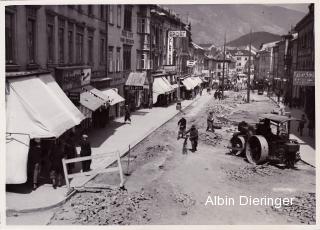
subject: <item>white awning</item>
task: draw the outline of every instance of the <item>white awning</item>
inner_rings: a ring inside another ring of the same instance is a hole
[[[6,153],[6,183],[13,184],[25,183],[27,179],[27,163],[30,139],[35,138],[41,138],[58,137],[69,129],[79,124],[85,118],[81,113],[73,104],[58,85],[50,74],[46,74],[38,76],[24,77],[8,79],[8,89],[6,93]]]
[[[192,78],[187,78],[182,81],[182,82],[184,86],[185,86],[187,90],[191,90],[195,88],[196,85],[194,81],[192,80],[190,79]]]
[[[153,87],[153,103],[156,103],[157,99],[157,97],[161,94],[168,94],[173,91],[173,88],[166,83],[164,79],[160,77],[156,78],[154,78]]]
[[[7,105],[6,113],[7,119],[7,133],[22,133],[29,134],[31,138],[37,138],[58,137],[69,129],[79,124],[84,118],[80,111],[78,110],[64,93],[50,74],[44,74],[46,75],[8,79],[10,93],[6,95]]]
[[[124,102],[126,100],[118,94],[115,90],[111,89],[103,89],[105,90],[101,90],[102,93],[106,95],[110,104],[110,105],[114,105],[118,103]]]

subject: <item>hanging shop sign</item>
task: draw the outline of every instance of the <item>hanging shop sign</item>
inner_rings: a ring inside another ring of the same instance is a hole
[[[187,65],[188,67],[192,67],[195,66],[196,62],[195,60],[187,60]]]
[[[171,37],[186,37],[186,31],[169,31],[169,32],[168,36]]]
[[[80,68],[60,67],[56,69],[56,79],[61,88],[65,91],[66,90],[74,89],[75,88],[90,84],[91,76],[91,68]]]
[[[293,85],[304,86],[315,86],[315,80],[314,71],[294,71],[293,81]]]
[[[174,38],[170,36],[168,36],[168,43],[167,58],[167,65],[173,65],[173,40]]]

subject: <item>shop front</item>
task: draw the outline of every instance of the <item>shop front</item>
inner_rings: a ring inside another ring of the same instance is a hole
[[[155,79],[154,77],[153,88],[153,101],[154,105],[159,106],[168,106],[172,101],[173,103],[173,94],[175,90],[175,88],[171,86],[171,85],[165,77],[156,77]]]
[[[79,109],[85,116],[86,118],[81,125],[84,130],[86,130],[92,127],[104,127],[108,121],[109,108],[108,97],[99,90],[90,85],[91,79],[91,68],[84,66],[76,67],[57,67],[56,69],[55,76],[58,83],[65,93],[70,99]]]
[[[304,108],[305,112],[308,116],[313,116],[315,112],[315,80],[314,71],[294,71],[293,80],[293,84],[292,101],[295,106]]]
[[[149,103],[149,83],[146,72],[131,72],[129,75],[124,87],[126,104],[128,104],[130,109],[134,111],[135,110],[141,107],[145,107],[144,108],[148,107]]]
[[[189,99],[193,99],[196,96],[195,89],[198,85],[198,83],[190,77],[188,77],[184,79],[183,78],[182,83],[184,87],[183,92],[183,98]]]
[[[122,116],[124,113],[124,111],[125,99],[118,94],[117,89],[112,88],[114,89],[106,88],[108,89],[101,89],[101,93],[102,92],[108,97],[108,101],[110,106],[109,115],[108,113],[109,119],[111,119]]]
[[[50,148],[55,145],[57,141],[77,126],[85,118],[82,114],[64,93],[50,73],[51,72],[47,72],[35,71],[31,72],[7,73],[6,76],[6,166],[6,184],[21,184],[26,182],[28,178],[28,168],[32,167],[30,158],[35,158],[30,147],[35,139],[40,140],[42,153],[41,154],[42,161],[48,162]],[[43,167],[44,172],[49,168]]]

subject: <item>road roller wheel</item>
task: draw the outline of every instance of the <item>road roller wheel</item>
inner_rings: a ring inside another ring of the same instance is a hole
[[[249,163],[256,164],[261,164],[265,162],[266,162],[268,155],[269,151],[268,144],[267,140],[262,136],[260,135],[254,135],[250,137],[247,142],[246,153],[246,157],[249,162]]]
[[[233,154],[237,156],[241,155],[242,154],[243,154],[245,147],[245,140],[243,136],[236,136],[238,137],[233,137],[230,142],[231,142],[231,147],[237,149],[232,149],[231,152]]]

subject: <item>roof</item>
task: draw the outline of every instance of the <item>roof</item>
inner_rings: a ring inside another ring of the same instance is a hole
[[[203,50],[205,49],[193,42],[190,43],[197,49],[199,49]]]
[[[260,51],[270,48],[274,47],[278,41],[273,41],[275,42],[263,43],[261,45]]]
[[[251,53],[247,50],[241,49],[243,50],[229,50],[230,54],[233,56],[249,56],[250,54]]]
[[[286,122],[292,120],[300,120],[293,117],[290,118],[286,116],[280,115],[269,113],[265,114],[262,114],[258,117],[264,119],[268,119],[272,121],[281,123]]]

